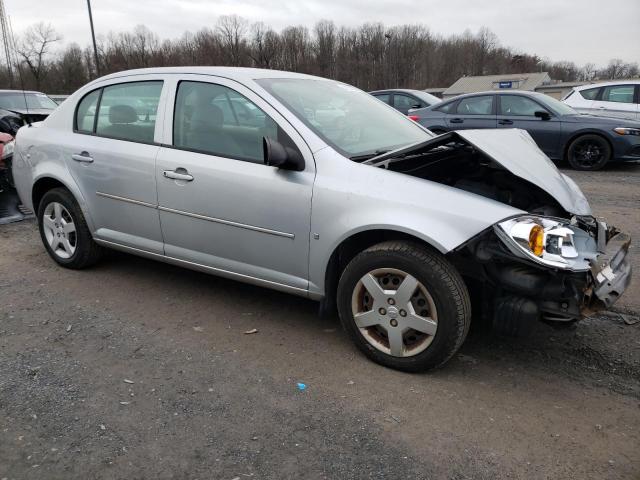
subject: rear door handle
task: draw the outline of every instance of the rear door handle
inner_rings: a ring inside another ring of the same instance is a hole
[[[450,123],[463,123],[464,121],[463,119],[459,118],[454,118],[450,120]]]
[[[498,124],[503,125],[513,125],[513,121],[509,120],[500,120],[499,119]]]
[[[86,163],[92,163],[93,159],[88,152],[84,151],[80,152],[82,153],[76,154],[72,154],[72,158],[74,161]]]
[[[194,180],[194,177],[188,173],[186,169],[179,168],[175,170],[164,170],[162,175],[166,178],[185,181],[189,182]]]

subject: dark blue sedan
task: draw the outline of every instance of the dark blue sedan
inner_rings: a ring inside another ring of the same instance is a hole
[[[575,170],[598,170],[610,161],[640,161],[640,121],[629,120],[580,114],[567,105],[549,96],[539,93],[518,91],[508,92],[486,92],[463,95],[430,107],[410,111],[410,115],[422,125],[437,134],[452,130],[496,128],[517,128],[527,130],[544,153],[553,160],[567,160]]]

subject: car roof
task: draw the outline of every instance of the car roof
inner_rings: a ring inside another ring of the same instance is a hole
[[[475,96],[490,95],[514,95],[529,96],[534,97],[547,96],[540,92],[535,92],[523,90],[510,90],[506,91],[492,90],[489,91],[485,91],[468,93],[455,96],[444,100],[444,102],[454,101],[462,98]]]
[[[90,83],[106,80],[139,75],[162,74],[193,74],[217,76],[239,81],[244,81],[268,78],[292,78],[324,80],[329,81],[328,79],[320,77],[305,74],[275,70],[239,67],[199,66],[182,66],[178,67],[171,67],[149,68],[127,70],[114,73],[101,77]]]
[[[0,94],[5,93],[18,93],[23,94],[21,93],[30,94],[39,94],[44,95],[44,93],[39,91],[24,90],[8,89],[0,89]]]
[[[406,89],[397,88],[393,89],[388,89],[376,90],[368,92],[368,93],[372,94],[379,93],[390,93],[394,92],[413,93],[428,93],[421,90],[413,89]]]
[[[599,82],[575,87],[575,90],[579,90],[579,91],[593,88],[597,88],[605,86],[625,85],[629,85],[631,84],[636,85],[640,85],[640,80],[634,79],[627,80],[619,80],[603,82]]]

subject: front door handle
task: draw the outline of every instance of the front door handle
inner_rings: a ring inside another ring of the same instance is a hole
[[[186,169],[180,168],[174,170],[164,170],[162,175],[166,178],[185,181],[189,182],[194,180],[194,177],[188,173]]]
[[[450,123],[463,123],[464,121],[463,119],[459,118],[454,118],[450,120]]]
[[[499,120],[498,123],[500,125],[513,125],[513,121],[511,120]]]
[[[93,159],[90,154],[86,151],[82,151],[81,153],[77,154],[72,154],[72,159],[75,161],[85,163],[92,163]]]

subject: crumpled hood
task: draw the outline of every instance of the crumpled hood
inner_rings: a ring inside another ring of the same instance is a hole
[[[498,130],[486,129],[484,130],[460,130],[455,133],[490,157],[515,175],[536,185],[552,196],[567,212],[577,215],[591,215],[591,210],[587,200],[582,192],[572,179],[561,173],[553,163],[539,148],[527,131],[518,129],[512,129]]]
[[[485,129],[481,130],[464,130],[448,132],[428,139],[423,142],[406,146],[399,149],[381,154],[362,163],[367,165],[379,166],[392,161],[402,161],[402,157],[446,145],[457,137],[466,143],[475,147],[511,173],[537,186],[550,195],[569,213],[576,215],[591,215],[591,210],[588,202],[579,187],[567,176],[561,173],[551,161],[539,148],[528,132],[518,129]]]

